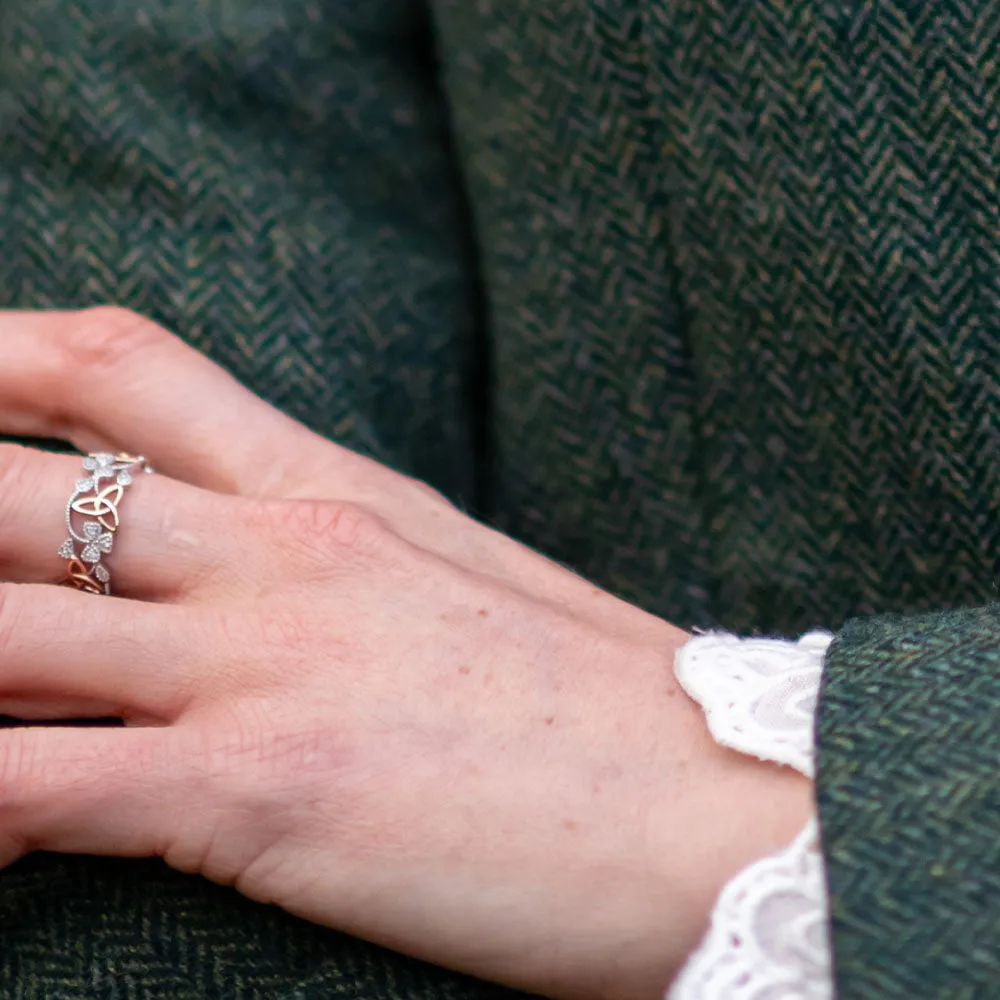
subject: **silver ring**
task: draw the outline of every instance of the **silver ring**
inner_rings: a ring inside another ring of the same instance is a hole
[[[103,558],[112,552],[120,524],[120,506],[126,489],[133,484],[136,473],[150,474],[154,471],[143,456],[97,452],[82,459],[85,477],[78,480],[66,507],[65,520],[69,536],[59,549],[58,555],[69,563],[66,584],[87,593],[111,595],[111,575]]]

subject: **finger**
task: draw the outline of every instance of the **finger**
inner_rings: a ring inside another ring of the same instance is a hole
[[[222,676],[218,665],[213,676],[205,673],[200,655],[199,634],[209,631],[198,612],[189,608],[96,597],[67,588],[38,585],[0,584],[0,708],[6,714],[16,714],[16,705],[53,706],[49,719],[60,717],[68,705],[83,712],[79,717],[117,717],[140,722],[169,722],[179,717],[197,692],[203,693]]]
[[[140,476],[126,490],[120,502],[121,527],[113,537],[113,551],[105,557],[116,595],[161,600],[189,594],[211,579],[216,567],[229,564],[239,551],[239,539],[233,537],[230,508],[237,502],[158,475]],[[67,562],[57,554],[68,534],[65,519],[66,506],[76,482],[85,476],[79,457],[54,455],[16,445],[0,445],[0,578],[20,582],[60,582],[66,578]]]
[[[141,857],[165,853],[165,841],[178,819],[175,785],[171,780],[174,730],[167,728],[20,727],[0,731],[0,868],[34,850]]]
[[[106,450],[145,454],[158,469],[175,478],[216,491],[263,496],[285,496],[287,485],[300,482],[304,469],[348,454],[264,402],[203,355],[151,321],[121,308],[100,308],[74,312],[0,312],[0,432],[31,437],[55,437],[70,441],[83,451]]]

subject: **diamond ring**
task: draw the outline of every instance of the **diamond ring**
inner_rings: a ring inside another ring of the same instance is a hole
[[[87,593],[111,595],[111,576],[103,558],[112,551],[120,523],[120,507],[125,491],[133,482],[136,473],[149,474],[154,471],[142,456],[98,452],[83,458],[84,477],[78,480],[67,504],[65,518],[69,536],[63,543],[57,554],[69,563],[66,584]]]

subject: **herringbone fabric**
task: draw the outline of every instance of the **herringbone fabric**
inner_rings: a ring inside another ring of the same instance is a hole
[[[1000,699],[1000,605],[980,609],[853,622],[838,638],[830,652],[819,719],[820,747],[818,766],[824,849],[834,910],[835,965],[839,998],[993,1000],[1000,992],[1000,788],[997,778],[1000,753],[997,728]]]
[[[851,614],[981,602],[987,599],[1000,522],[989,515],[1000,485],[996,318],[1000,259],[997,108],[1000,4],[989,0],[919,4],[793,0],[437,0],[463,161],[477,211],[496,341],[498,512],[505,527],[673,620],[718,622],[739,630],[837,626]]]
[[[718,610],[711,587],[713,559],[700,492],[697,386],[667,226],[659,138],[653,133],[648,92],[647,5],[627,0],[434,0],[455,130],[476,215],[490,310],[495,375],[494,430],[495,462],[492,511],[501,527],[598,580],[607,587],[677,622],[709,622]],[[748,619],[741,608],[729,607],[723,617],[734,625]],[[761,625],[772,624],[779,609],[771,608]]]
[[[911,612],[980,601],[987,594],[1000,528],[991,513],[998,486],[997,346],[1000,0],[844,0],[432,0],[444,88],[441,92],[422,0],[6,0],[0,9],[0,305],[33,308],[116,301],[162,321],[220,360],[256,391],[327,435],[422,477],[605,586],[677,622],[791,632],[877,611]],[[947,617],[846,631],[831,662],[823,704],[821,806],[829,846],[841,997],[940,996],[954,970],[930,942],[967,916],[990,932],[989,902],[968,885],[995,857],[969,833],[952,858],[946,835],[995,807],[984,783],[997,746],[992,623]],[[149,863],[34,857],[0,875],[0,998],[124,998],[478,997],[500,992],[348,940]],[[909,826],[906,879],[884,845],[891,832],[855,806],[871,799]],[[928,952],[911,970],[889,964],[886,938],[912,918],[924,931],[900,938]],[[925,831],[921,781],[946,774],[953,758],[961,778],[936,799]],[[900,760],[932,714],[955,745],[920,746],[917,763]],[[996,971],[988,954],[954,995],[985,996]],[[975,703],[962,694],[968,635],[977,636]],[[939,876],[929,852],[946,852]]]
[[[6,1000],[372,1000],[505,1000],[519,995],[450,973],[288,916],[277,908],[258,905],[201,878],[180,875],[157,862],[35,856],[5,872],[0,880],[0,995]]]

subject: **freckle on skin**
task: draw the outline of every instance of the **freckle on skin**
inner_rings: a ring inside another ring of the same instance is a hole
[[[567,830],[574,830],[578,829],[579,824],[577,822],[569,820],[564,820],[562,826]]]
[[[487,617],[489,612],[485,609],[479,609],[478,614],[481,617]]]
[[[458,669],[458,673],[468,675],[472,669],[468,666],[460,666]]]
[[[546,725],[552,725],[554,721],[554,716],[550,716],[545,718],[545,721]]]

